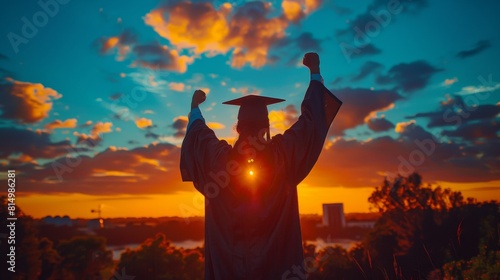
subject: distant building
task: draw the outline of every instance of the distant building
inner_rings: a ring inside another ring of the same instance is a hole
[[[323,225],[332,228],[337,229],[341,229],[345,227],[346,225],[345,216],[344,214],[343,203],[332,203],[330,204],[323,204]]]
[[[41,219],[42,223],[49,225],[60,226],[72,226],[73,224],[73,222],[69,216],[62,216],[64,217],[58,216],[53,217],[51,216],[47,216]]]
[[[93,219],[88,221],[87,224],[87,228],[90,230],[100,229],[104,228],[104,220],[101,218],[97,218],[99,219]]]

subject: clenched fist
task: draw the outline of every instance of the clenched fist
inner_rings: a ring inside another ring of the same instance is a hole
[[[310,53],[306,53],[303,58],[303,64],[310,69],[311,73],[319,73],[319,67],[320,63],[319,56],[317,53],[313,52],[308,52]]]
[[[199,104],[203,103],[206,99],[206,95],[204,91],[200,90],[196,90],[193,95],[192,100],[191,107],[192,109],[196,107],[198,107]]]

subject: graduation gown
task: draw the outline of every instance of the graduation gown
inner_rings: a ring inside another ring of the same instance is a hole
[[[304,262],[297,193],[297,186],[308,174],[318,159],[330,126],[342,103],[320,81],[311,80],[301,106],[301,115],[295,124],[283,133],[275,136],[265,144],[246,139],[238,140],[234,147],[216,137],[213,131],[201,120],[195,120],[188,130],[182,145],[180,167],[183,181],[192,181],[196,189],[205,196],[205,280],[258,279],[305,279]]]

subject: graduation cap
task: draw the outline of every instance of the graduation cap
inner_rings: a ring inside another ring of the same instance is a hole
[[[255,95],[248,95],[243,97],[223,102],[223,104],[241,106],[238,115],[238,121],[253,120],[260,120],[265,116],[266,120],[268,118],[268,114],[267,105],[269,105],[285,101],[284,99],[275,98],[263,96]]]
[[[238,127],[252,127],[255,129],[267,128],[267,139],[270,140],[269,125],[268,112],[267,105],[269,105],[285,101],[284,99],[275,98],[263,96],[255,95],[248,95],[243,97],[223,102],[223,104],[240,106],[238,114]]]

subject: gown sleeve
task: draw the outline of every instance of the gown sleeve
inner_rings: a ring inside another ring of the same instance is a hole
[[[284,155],[287,174],[292,174],[291,179],[294,186],[300,183],[309,173],[316,162],[321,152],[330,126],[342,104],[342,102],[319,81],[315,80],[311,80],[303,101],[301,105],[301,115],[295,124],[285,131],[283,135],[277,135],[275,138],[281,147]]]
[[[181,146],[180,165],[181,176],[183,181],[192,181],[197,190],[205,195],[203,184],[210,180],[208,177],[211,170],[218,166],[225,161],[225,157],[231,148],[231,146],[225,141],[218,139],[212,129],[211,129],[206,125],[204,120],[200,118],[189,124],[186,135]]]

